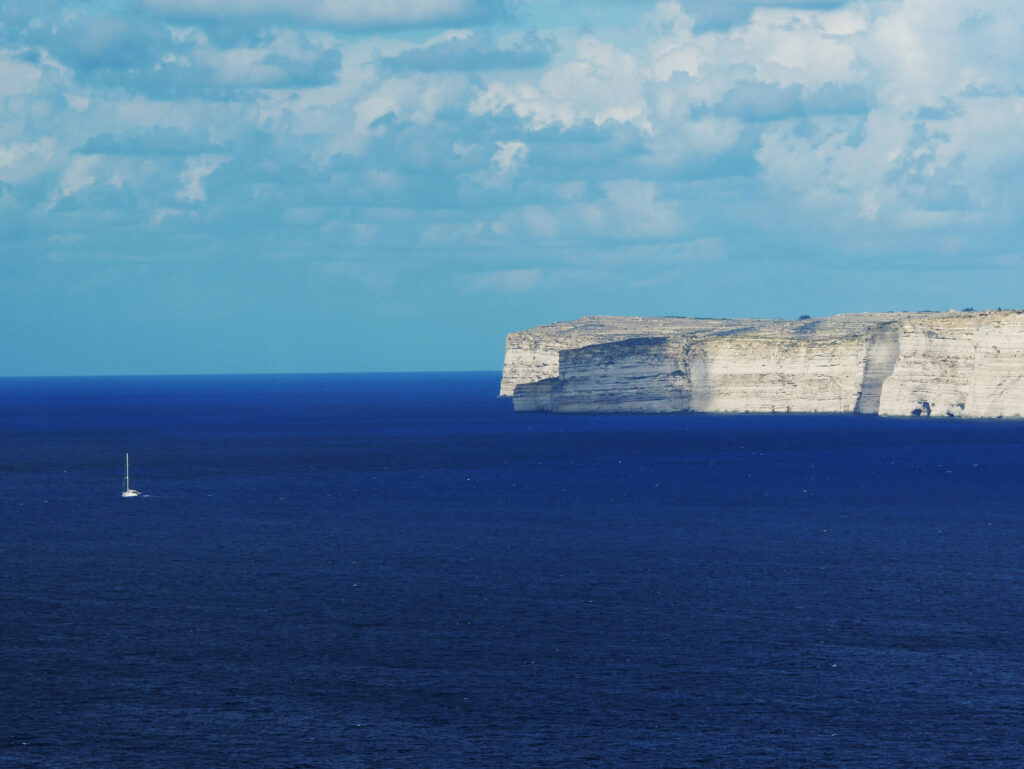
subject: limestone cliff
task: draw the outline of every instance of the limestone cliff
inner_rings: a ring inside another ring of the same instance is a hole
[[[559,354],[562,350],[579,348],[595,344],[659,335],[701,335],[753,327],[767,322],[758,320],[626,317],[592,316],[569,322],[559,322],[509,334],[506,340],[506,351],[500,392],[501,396],[512,396],[517,384],[557,377],[559,372]]]
[[[500,394],[513,397],[516,410],[572,412],[851,412],[893,415],[991,417],[1024,415],[1024,313],[1013,311],[977,312],[855,314],[797,321],[738,319],[640,318],[595,317],[538,327],[508,335]]]

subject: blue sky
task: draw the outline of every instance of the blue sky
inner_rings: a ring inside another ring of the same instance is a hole
[[[113,0],[83,3],[7,0],[0,16],[0,375],[498,369],[508,331],[589,314],[797,317],[841,312],[1023,306],[1024,8],[1008,0],[777,1],[493,0]]]

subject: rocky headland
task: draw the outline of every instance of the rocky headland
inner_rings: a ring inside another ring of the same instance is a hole
[[[508,335],[500,395],[512,397],[516,411],[597,412],[851,412],[895,416],[1024,417],[1024,311],[985,311],[851,314],[801,320],[660,318],[596,316],[541,326]]]

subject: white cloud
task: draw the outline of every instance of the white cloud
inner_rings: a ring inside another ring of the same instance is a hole
[[[0,96],[6,96],[30,93],[37,88],[42,78],[42,72],[39,67],[24,61],[6,57],[0,54]]]
[[[489,237],[490,230],[484,222],[436,222],[429,225],[418,240],[420,245],[431,247],[443,247],[457,244],[462,245],[478,245]]]
[[[145,0],[157,10],[228,17],[251,11],[266,22],[262,35],[227,43],[208,26],[177,27],[157,37],[156,66],[202,73],[161,88],[143,88],[150,71],[72,71],[44,51],[0,50],[0,181],[15,186],[10,200],[36,206],[47,194],[72,195],[102,180],[125,186],[122,199],[145,199],[135,220],[174,227],[176,207],[206,201],[208,176],[229,159],[263,201],[309,196],[310,208],[323,207],[347,245],[369,245],[381,239],[432,248],[455,243],[461,249],[604,242],[689,243],[751,225],[774,227],[781,209],[803,204],[837,227],[942,229],[975,215],[1012,217],[1018,207],[1018,172],[1024,163],[1024,96],[1019,95],[1022,11],[1007,0],[895,0],[849,4],[833,10],[757,8],[748,19],[727,29],[700,29],[679,2],[662,2],[633,27],[537,30],[543,40],[557,40],[534,67],[430,71],[389,67],[383,60],[413,49],[471,38],[464,26],[439,32],[336,35],[328,27],[470,12],[475,2],[394,0],[376,4],[319,0],[226,0],[219,2]],[[156,127],[182,136],[181,149],[163,154],[83,155],[118,143],[93,141]],[[359,222],[359,207],[401,209],[397,223]],[[451,222],[450,209],[459,194],[473,212]],[[300,17],[318,28],[295,31],[287,25]],[[708,198],[734,203],[709,212]],[[26,182],[47,174],[37,193]]]
[[[190,203],[204,202],[206,198],[206,193],[203,184],[203,179],[214,171],[228,159],[226,157],[213,155],[205,155],[188,158],[185,170],[178,176],[182,186],[176,196],[180,200]]]
[[[473,242],[479,246],[486,242],[482,235],[492,233],[506,242],[531,242],[548,244],[586,242],[597,240],[632,241],[672,239],[684,236],[688,222],[677,202],[661,197],[657,183],[642,180],[629,179],[609,181],[601,184],[601,196],[584,199],[580,185],[558,185],[551,189],[561,200],[549,200],[542,204],[532,204],[508,209],[486,232],[478,222],[473,231]]]
[[[50,168],[56,153],[57,143],[53,137],[43,137],[34,141],[28,142],[13,142],[5,146],[0,145],[0,181],[15,184],[23,182],[36,176]]]
[[[212,3],[207,0],[142,0],[145,6],[175,15],[190,14],[210,18],[222,18],[263,16],[287,18],[307,23],[329,24],[347,27],[361,27],[385,25],[414,25],[451,22],[480,16],[484,6],[474,0],[377,0],[373,3],[362,0],[222,0]]]
[[[1024,42],[1018,11],[1000,2],[977,4],[951,0],[934,3],[908,0],[889,4],[873,19],[864,12],[864,24],[851,24],[857,64],[848,70],[873,89],[871,111],[862,119],[817,118],[810,127],[781,123],[764,130],[758,157],[768,183],[785,185],[816,204],[837,205],[870,220],[885,217],[901,226],[919,229],[946,227],[953,221],[947,209],[971,210],[999,206],[1006,193],[1003,168],[1018,168],[1024,159],[1024,137],[1017,127],[1024,116],[1024,102],[1015,92],[1020,73],[1015,53]]]
[[[65,96],[68,106],[75,111],[81,113],[88,109],[90,102],[89,98],[86,94],[68,93]]]
[[[683,223],[683,218],[673,202],[658,198],[658,186],[652,182],[637,180],[619,180],[604,183],[604,188],[607,201],[607,207],[614,223],[614,232],[610,234],[622,237],[657,238],[671,237],[680,233]]]
[[[874,220],[878,215],[880,208],[878,197],[875,191],[870,190],[863,193],[860,197],[860,216],[865,219],[870,220]]]
[[[160,208],[151,216],[150,223],[154,226],[158,226],[168,217],[180,215],[185,212],[179,209]]]
[[[629,53],[613,45],[588,36],[578,40],[574,58],[542,73],[537,84],[495,81],[476,98],[470,110],[476,114],[498,113],[510,107],[516,115],[529,120],[532,128],[539,129],[556,124],[566,128],[587,121],[600,125],[610,120],[633,124],[650,131],[643,91],[644,81],[638,61]]]
[[[207,69],[217,83],[247,85],[273,84],[285,79],[285,74],[280,63],[268,63],[268,52],[257,49],[236,48],[227,50],[205,49],[197,54],[196,61]]]
[[[93,171],[99,160],[98,156],[86,156],[76,156],[62,175],[59,184],[59,193],[61,197],[71,196],[95,182],[96,178]]]
[[[313,42],[308,35],[301,35],[289,30],[276,30],[256,47],[219,48],[202,39],[188,55],[169,54],[162,62],[168,65],[177,65],[186,71],[193,68],[219,85],[273,88],[293,88],[304,80],[330,80],[331,66],[337,63],[337,57],[322,58],[325,52],[323,47]],[[329,42],[326,48],[335,48],[335,43]]]
[[[795,83],[811,86],[832,82],[848,82],[858,80],[860,75],[856,67],[858,37],[867,28],[867,17],[850,9],[836,11],[797,11],[789,9],[761,9],[754,12],[748,25],[735,34],[742,50],[738,61],[752,66],[761,81],[787,85]]]
[[[355,137],[348,137],[349,146],[359,147],[374,130],[374,125],[378,120],[392,118],[420,125],[430,124],[442,109],[460,104],[464,100],[468,84],[465,75],[445,73],[426,75],[417,74],[411,77],[390,77],[382,81],[370,92],[357,101],[352,107]]]
[[[546,206],[534,205],[525,207],[522,213],[523,222],[527,230],[532,237],[547,240],[551,240],[560,234],[562,220],[557,212]]]
[[[508,141],[506,142],[498,142],[498,149],[492,157],[492,161],[502,173],[510,173],[515,171],[526,158],[529,152],[528,146],[524,143],[520,141]]]

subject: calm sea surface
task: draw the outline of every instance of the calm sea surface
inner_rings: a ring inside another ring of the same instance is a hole
[[[6,767],[788,767],[1021,767],[1024,755],[1024,421],[885,420],[861,416],[575,416],[514,414],[489,374],[0,380],[0,766]],[[125,451],[131,451],[136,500],[119,497]]]

